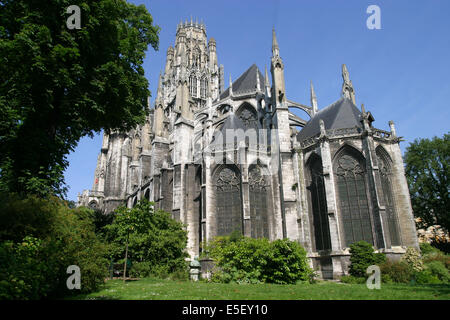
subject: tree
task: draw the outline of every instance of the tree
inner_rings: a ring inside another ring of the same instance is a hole
[[[419,227],[429,227],[433,225],[439,225],[448,233],[450,229],[450,215],[449,211],[450,205],[449,191],[450,171],[450,134],[444,134],[443,138],[435,137],[431,139],[417,139],[407,147],[404,158],[406,167],[405,170],[409,187],[414,215],[420,219]]]
[[[145,199],[139,202],[131,209],[122,206],[117,209],[113,223],[106,226],[106,238],[112,245],[112,256],[116,261],[125,257],[126,244],[128,243],[128,257],[135,263],[148,263],[153,267],[166,267],[169,273],[181,270],[185,267],[187,236],[182,224],[171,218],[169,213],[159,210],[154,210],[154,204]]]
[[[80,138],[86,135],[92,136],[94,132],[130,129],[143,122],[148,113],[147,99],[150,94],[142,65],[149,44],[157,51],[159,27],[153,25],[152,17],[143,5],[136,6],[124,0],[61,0],[47,1],[25,0],[0,0],[0,155],[0,192],[34,193],[43,196],[50,194],[65,195],[63,173],[67,165],[66,155],[75,148]],[[81,10],[81,29],[67,29],[66,20],[71,16],[65,12],[70,5],[78,5]]]

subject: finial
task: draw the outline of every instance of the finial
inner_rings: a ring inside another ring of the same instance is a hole
[[[229,80],[229,87],[230,97],[233,93],[232,86],[232,78],[230,73]]]
[[[342,76],[345,83],[346,83],[350,82],[349,75],[347,68],[345,64],[343,64],[342,67]]]
[[[257,68],[256,77],[256,87],[257,91],[261,91],[260,82],[259,74],[259,70]]]
[[[158,84],[157,93],[157,99],[160,98],[161,98],[162,92],[163,91],[162,86],[162,74],[160,69],[159,76]]]
[[[275,28],[273,28],[272,33],[272,57],[279,56],[279,48],[278,43],[276,37]]]
[[[273,26],[272,33],[273,33],[272,44],[273,47],[278,47],[278,42],[277,42],[275,29]]]
[[[267,65],[265,65],[265,87],[270,87],[269,77],[268,74]]]
[[[313,84],[311,79],[310,83],[310,87],[311,103],[313,110],[313,114],[317,113],[318,111],[317,98],[314,89]]]
[[[364,104],[361,104],[361,110],[364,115],[366,113]]]
[[[342,67],[342,76],[343,80],[342,91],[342,96],[352,101],[354,105],[356,105],[355,94],[353,86],[349,76],[349,73],[345,64],[343,64]]]

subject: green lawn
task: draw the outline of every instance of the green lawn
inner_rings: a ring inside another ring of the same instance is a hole
[[[124,283],[121,280],[110,280],[97,292],[85,295],[78,295],[69,299],[74,299],[105,300],[103,299],[152,300],[273,300],[288,300],[311,299],[315,300],[354,299],[361,300],[368,299],[372,300],[381,299],[391,300],[414,299],[424,299],[428,300],[441,299],[450,300],[450,285],[420,285],[382,284],[380,290],[369,290],[365,285],[336,283],[332,282],[321,282],[314,284],[280,285],[268,284],[223,284],[153,279],[148,278]]]

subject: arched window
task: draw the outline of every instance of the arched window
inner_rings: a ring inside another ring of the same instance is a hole
[[[215,180],[216,192],[217,223],[217,235],[220,236],[228,235],[234,231],[240,231],[242,234],[242,212],[241,189],[241,184],[240,175],[237,169],[229,167],[224,167],[216,176]]]
[[[93,200],[88,204],[89,208],[90,208],[94,210],[98,209],[98,203],[94,200]]]
[[[268,200],[269,196],[268,191],[269,185],[267,177],[264,174],[263,168],[258,165],[252,165],[249,170],[249,179],[250,201],[251,234],[252,238],[269,238],[268,225]]]
[[[197,96],[197,79],[195,75],[191,75],[189,79],[189,83],[190,93],[193,98],[196,98]]]
[[[350,150],[346,150],[338,156],[335,162],[335,174],[338,196],[338,200],[344,232],[346,247],[354,242],[363,240],[371,244],[374,244],[372,232],[369,204],[366,186],[366,173],[364,164],[364,160],[356,151]]]
[[[239,109],[238,114],[239,119],[243,122],[247,129],[252,128],[257,129],[258,127],[258,122],[256,113],[253,107],[247,104],[245,105]]]
[[[308,187],[310,194],[310,199],[312,212],[314,231],[316,251],[323,250],[331,250],[331,240],[330,236],[326,197],[322,165],[321,160],[317,155],[313,155],[311,159],[308,162],[310,178],[310,183]]]
[[[201,79],[200,86],[201,98],[205,99],[207,95],[208,83],[206,76]]]
[[[390,163],[389,158],[385,153],[384,149],[377,148],[376,153],[377,153],[378,163],[384,200],[384,204],[386,209],[387,224],[388,224],[390,238],[391,240],[391,246],[396,246],[401,245],[399,234],[397,217],[394,202],[392,190],[392,180],[391,167]]]

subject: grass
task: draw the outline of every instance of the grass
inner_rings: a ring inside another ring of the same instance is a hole
[[[109,280],[99,291],[89,294],[73,296],[69,299],[86,300],[196,300],[408,300],[412,299],[417,300],[450,300],[450,285],[424,285],[382,284],[380,290],[369,290],[365,284],[347,284],[323,281],[313,284],[280,285],[270,284],[227,284],[168,280],[146,278],[135,281]]]

